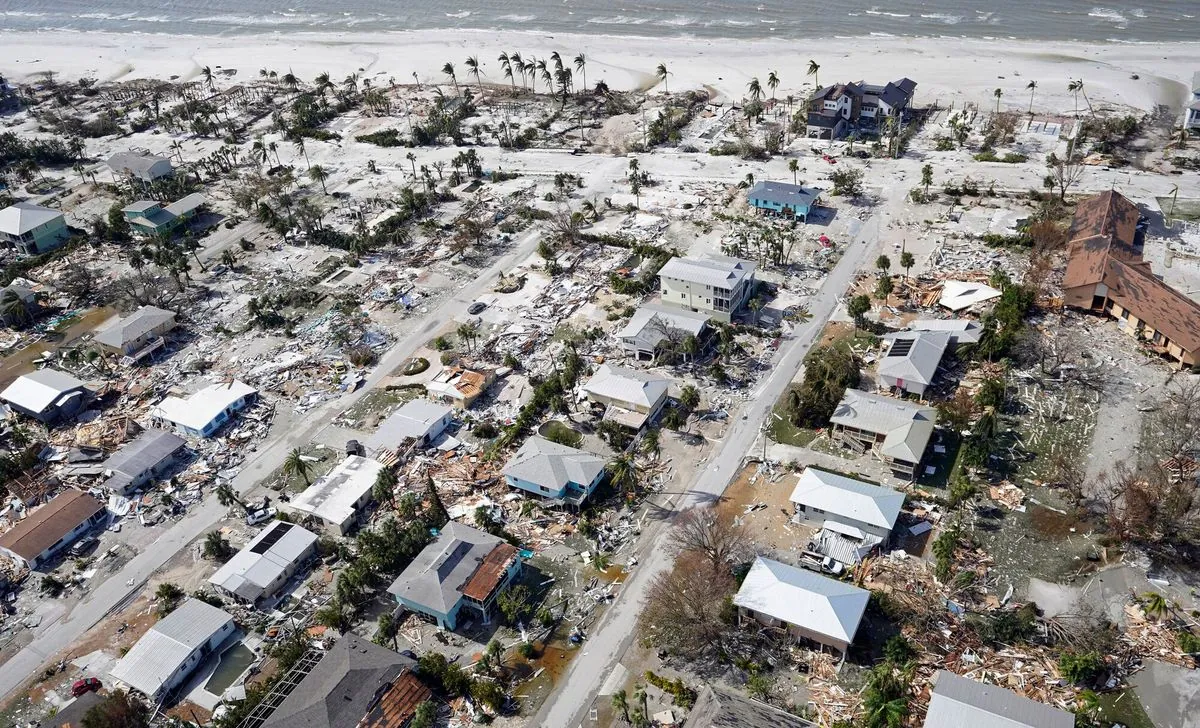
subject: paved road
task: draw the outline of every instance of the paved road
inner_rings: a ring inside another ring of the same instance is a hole
[[[867,253],[874,249],[878,237],[879,215],[868,221],[809,305],[811,320],[793,332],[789,342],[775,357],[771,374],[755,391],[741,411],[742,419],[735,421],[705,470],[699,473],[691,487],[672,503],[674,513],[714,503],[729,484],[760,431],[760,427],[799,369],[803,360],[832,314]],[[531,724],[548,728],[567,728],[581,725],[602,683],[635,637],[637,620],[650,585],[656,576],[669,570],[673,562],[672,550],[667,545],[668,530],[660,522],[649,538],[644,538],[640,563],[613,604],[558,684],[558,692],[553,693]]]
[[[193,540],[213,527],[228,511],[211,498],[195,508],[106,580],[96,585],[83,601],[60,620],[43,624],[34,640],[0,668],[0,699],[7,698],[40,669],[43,663],[71,644],[104,617],[133,598],[150,576]],[[464,311],[467,305],[490,287],[501,272],[506,272],[534,251],[540,238],[539,231],[525,237],[508,253],[424,317],[424,322],[407,337],[396,344],[384,355],[365,385],[355,392],[334,400],[304,415],[302,425],[277,434],[245,461],[233,484],[240,493],[247,494],[264,478],[278,467],[291,449],[308,443],[337,415],[380,384],[398,366],[429,339],[435,330]]]

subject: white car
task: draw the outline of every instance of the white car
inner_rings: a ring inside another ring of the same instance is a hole
[[[262,509],[249,513],[246,517],[246,524],[250,526],[254,526],[267,521],[275,517],[278,512],[276,508],[271,507]]]

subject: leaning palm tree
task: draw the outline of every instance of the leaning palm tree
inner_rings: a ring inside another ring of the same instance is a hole
[[[536,84],[537,78],[538,62],[536,58],[530,55],[530,58],[524,62],[523,71],[529,76],[530,82],[530,90],[536,95]],[[541,65],[544,69],[544,60]]]
[[[506,52],[501,52],[497,59],[501,66],[504,77],[508,79],[512,88],[513,94],[515,97],[515,78],[513,74],[513,70],[511,60]]]
[[[526,88],[526,72],[525,63],[520,52],[512,52],[508,57],[515,73],[519,73],[522,79],[522,85],[524,91]]]
[[[669,88],[667,83],[668,77],[671,73],[668,69],[665,63],[659,63],[655,72],[656,77],[664,84],[664,92],[669,94]]]
[[[630,495],[638,483],[638,470],[632,455],[624,454],[610,462],[607,467],[612,484],[622,492]]]
[[[482,66],[476,56],[471,56],[466,59],[465,64],[468,69],[469,74],[473,76],[477,82],[481,96],[483,92],[480,76]]]
[[[456,89],[456,95],[459,95],[460,92],[456,77],[455,68],[453,64],[447,61],[442,68],[442,72],[450,78]]]
[[[214,76],[210,66],[206,66],[201,69],[201,74],[209,88],[211,92],[215,92]]]
[[[626,691],[622,689],[612,693],[611,700],[613,710],[620,713],[623,720],[626,724],[631,723],[630,719],[628,699]]]
[[[799,164],[797,158],[791,158],[788,163],[788,169],[793,175],[794,184],[798,185],[798,174]]]
[[[775,100],[775,92],[780,83],[780,79],[776,71],[769,71],[767,78],[767,85],[771,91],[771,99],[773,103]]]
[[[303,137],[298,137],[294,140],[293,145],[298,153],[302,154],[306,162],[306,164],[310,169],[312,165],[307,155],[305,142]]]
[[[763,95],[763,90],[758,78],[754,76],[748,84],[748,93],[754,101],[758,101]]]
[[[1074,111],[1076,118],[1078,115],[1078,96],[1083,87],[1082,81],[1071,80],[1068,85],[1068,90],[1074,97]]]
[[[998,88],[993,90],[993,95],[996,100],[996,113],[999,114],[1000,112],[1000,101],[1002,97],[1003,93],[1002,89]]]
[[[229,507],[235,504],[245,511],[248,511],[246,505],[242,502],[233,489],[228,483],[221,483],[216,489],[216,496],[220,505],[225,507]]]
[[[573,60],[574,65],[577,71],[581,73],[582,83],[581,88],[586,91],[587,87],[586,76],[586,58],[583,53],[579,53]]]
[[[299,448],[294,448],[289,453],[283,464],[283,470],[284,474],[290,477],[299,476],[305,480],[306,485],[311,484],[310,476],[312,469],[312,465],[302,455]]]
[[[1034,101],[1034,96],[1038,83],[1034,80],[1030,80],[1025,88],[1030,91],[1029,113],[1032,114],[1032,108]]]
[[[814,78],[814,84],[815,90],[820,88],[819,81],[819,73],[820,65],[813,60],[810,59],[808,63],[806,75],[813,76]]]
[[[328,194],[326,186],[326,182],[329,177],[329,172],[320,165],[313,165],[308,170],[308,175],[312,181],[319,183],[322,187],[323,193]]]

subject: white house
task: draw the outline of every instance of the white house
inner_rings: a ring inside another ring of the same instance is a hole
[[[373,487],[376,479],[385,466],[378,461],[355,455],[349,455],[328,474],[318,479],[302,492],[283,505],[287,510],[313,516],[324,522],[333,535],[344,535],[353,527],[362,511],[371,500]]]
[[[903,493],[845,476],[808,466],[799,477],[790,499],[794,506],[797,520],[820,523],[836,521],[875,536],[885,542],[889,540],[905,498]]]
[[[941,669],[936,675],[924,728],[1073,728],[1076,724],[1074,714],[1024,697],[1010,690],[966,678]]]
[[[649,373],[605,364],[599,367],[596,373],[583,385],[582,390],[589,400],[606,407],[604,418],[636,430],[655,418],[666,404],[669,385],[669,380]]]
[[[115,681],[143,693],[152,701],[159,701],[184,682],[188,676],[222,645],[236,631],[233,617],[222,610],[197,599],[189,598],[172,612],[154,625],[113,667],[111,674]]]
[[[918,475],[918,468],[936,425],[937,413],[935,409],[900,400],[855,389],[847,389],[830,419],[832,438],[859,453],[871,451],[899,475],[913,479]]]
[[[708,326],[709,314],[659,304],[647,303],[639,307],[626,325],[616,335],[627,355],[642,360],[653,361],[661,350],[660,346],[680,350],[689,336],[699,340]]]
[[[729,257],[716,256],[708,259],[698,259],[673,257],[659,270],[662,304],[697,312],[701,312],[726,323],[749,301],[754,291],[756,263]]]
[[[808,640],[844,653],[853,641],[870,597],[869,591],[809,571],[760,557],[755,561],[733,600],[741,618],[749,618],[767,626],[783,629],[798,640]]]
[[[315,554],[319,536],[295,524],[275,519],[242,549],[216,571],[209,581],[219,592],[242,603],[256,605],[262,600],[272,596]]]
[[[424,447],[434,443],[454,420],[454,410],[449,406],[424,399],[417,399],[407,402],[386,418],[364,444],[368,451],[374,454],[394,451],[410,440],[418,447]]]
[[[164,344],[162,336],[175,328],[176,313],[152,306],[143,306],[128,316],[118,318],[96,332],[95,341],[110,353],[132,357],[136,362]]]
[[[71,236],[64,216],[61,211],[25,202],[18,202],[0,211],[0,242],[12,247],[21,253],[28,255],[37,255],[51,251],[61,246]]]
[[[886,335],[882,338],[889,344],[878,364],[878,373],[881,385],[922,397],[934,380],[941,361],[950,343],[951,334],[947,332],[900,332]]]
[[[1189,130],[1200,129],[1200,72],[1196,72],[1193,76],[1192,83],[1192,91],[1186,111],[1184,126]]]
[[[186,447],[186,441],[174,433],[154,428],[144,430],[135,440],[124,445],[109,457],[102,465],[106,477],[104,487],[120,495],[126,495],[168,470],[175,461],[176,455]]]
[[[92,393],[83,382],[62,371],[47,368],[34,371],[19,377],[0,393],[0,400],[8,404],[13,410],[47,425],[51,425],[74,416],[91,400]]]
[[[169,423],[182,433],[195,437],[206,438],[214,434],[239,411],[254,401],[258,392],[253,386],[235,380],[223,383],[213,384],[185,398],[169,396],[150,409],[150,416],[159,426]]]

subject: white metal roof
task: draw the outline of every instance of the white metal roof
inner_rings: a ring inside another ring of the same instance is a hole
[[[168,322],[174,323],[176,313],[152,306],[144,306],[128,316],[118,319],[96,333],[95,340],[103,344],[114,347],[122,347],[129,342],[134,341],[145,334]]]
[[[208,581],[246,599],[255,600],[282,575],[299,563],[318,539],[317,535],[297,525],[282,521],[273,521],[241,550],[215,572]]]
[[[949,332],[952,344],[969,343],[976,343],[980,340],[981,328],[978,322],[968,319],[927,319],[911,321],[907,328],[912,331],[934,331]]]
[[[64,394],[80,387],[85,387],[83,382],[68,374],[54,369],[47,368],[34,371],[19,377],[0,393],[0,399],[18,406],[32,412],[43,412]]]
[[[527,439],[503,469],[503,474],[555,490],[563,488],[569,481],[585,487],[591,484],[605,467],[604,459],[591,453],[553,442],[539,436],[532,436]]]
[[[289,504],[290,508],[313,515],[329,523],[339,525],[346,523],[355,515],[355,504],[365,495],[370,492],[378,475],[385,466],[375,460],[350,454],[327,475],[319,479],[298,495],[293,497]]]
[[[618,401],[650,408],[666,395],[670,380],[645,372],[621,367],[602,365],[597,371],[583,386],[583,391],[589,395],[597,395]]]
[[[732,290],[744,279],[752,274],[757,266],[753,262],[730,257],[716,256],[710,258],[700,259],[672,257],[659,271],[660,278],[667,278]]]
[[[0,211],[0,232],[12,235],[22,235],[46,223],[64,216],[61,211],[26,202],[18,202]]]
[[[1001,291],[985,284],[948,280],[943,283],[942,293],[939,304],[953,311],[959,311],[981,302],[1001,296]]]
[[[416,399],[406,403],[386,418],[364,444],[370,450],[376,450],[395,448],[407,438],[420,438],[430,434],[444,417],[453,413],[453,409],[448,406],[425,399]]]
[[[829,515],[838,516],[892,530],[904,502],[904,494],[894,490],[809,466],[800,476],[790,498],[791,502],[819,509]]]
[[[889,347],[879,362],[878,373],[882,376],[887,376],[928,386],[933,382],[940,362],[949,344],[951,334],[944,332],[926,332],[900,332],[887,335],[882,338],[891,342]]]
[[[830,419],[831,423],[851,426],[864,431],[884,434],[885,438],[880,447],[880,452],[886,456],[914,463],[920,460],[932,435],[937,415],[936,410],[893,398],[869,393],[854,389],[847,389]]]
[[[640,306],[623,329],[615,335],[619,338],[628,338],[643,337],[647,346],[655,346],[667,337],[666,330],[673,330],[681,332],[686,335],[699,336],[708,322],[709,315],[657,304],[648,303]]]
[[[937,673],[924,728],[1040,728],[1072,728],[1075,724],[1074,715],[1065,711],[1024,697],[1010,690],[973,680],[942,670]]]
[[[852,642],[869,599],[869,591],[815,573],[758,556],[734,598],[734,604],[783,621],[837,641],[848,643]]]
[[[167,680],[172,677],[195,649],[207,642],[233,620],[232,616],[220,609],[194,598],[188,598],[176,609],[157,623],[116,663],[111,672],[115,679],[149,696],[155,696]]]
[[[185,398],[168,396],[150,410],[151,416],[194,430],[201,431],[223,411],[241,399],[257,392],[256,388],[236,380],[225,383],[217,383],[204,388]]]

